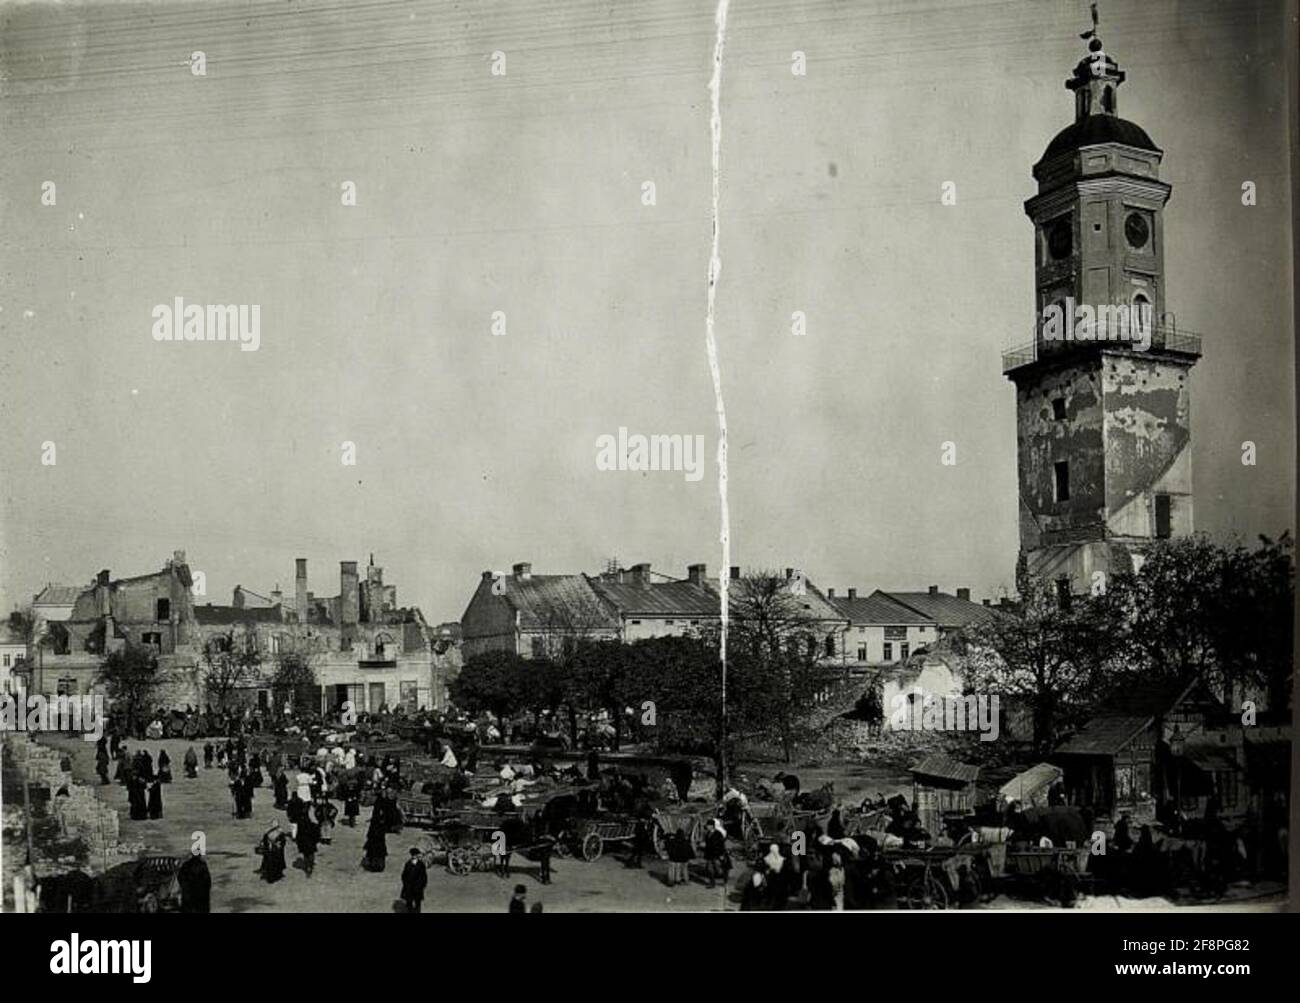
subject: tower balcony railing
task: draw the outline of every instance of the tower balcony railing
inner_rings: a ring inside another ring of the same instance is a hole
[[[1044,340],[1036,329],[1034,341],[1002,351],[1002,368],[1004,375],[1043,359],[1057,359],[1093,350],[1098,347],[1143,352],[1127,340]],[[1173,324],[1152,324],[1149,351],[1168,352],[1200,358],[1202,354],[1202,334],[1176,329]]]

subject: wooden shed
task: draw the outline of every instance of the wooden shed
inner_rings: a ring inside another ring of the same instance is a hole
[[[962,763],[941,755],[931,755],[910,770],[913,778],[913,805],[922,827],[935,836],[945,831],[945,821],[950,817],[973,814],[976,802],[976,786],[979,773],[979,766]]]

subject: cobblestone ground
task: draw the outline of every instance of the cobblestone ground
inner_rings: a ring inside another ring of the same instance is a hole
[[[284,812],[275,810],[269,786],[257,791],[252,819],[234,819],[225,770],[199,768],[197,779],[185,779],[182,763],[188,741],[127,742],[129,750],[144,746],[156,760],[159,750],[165,747],[173,765],[174,782],[163,787],[164,817],[156,821],[130,821],[125,789],[117,784],[94,787],[98,796],[119,812],[122,842],[143,842],[151,853],[188,855],[194,832],[204,832],[213,884],[213,912],[385,912],[400,910],[400,871],[411,846],[421,842],[418,829],[388,836],[388,869],[382,873],[369,873],[360,867],[367,809],[363,809],[357,829],[337,825],[330,845],[322,846],[310,879],[296,865],[292,842],[286,846],[287,871],[281,880],[270,886],[256,874],[261,859],[253,850],[265,830],[276,820],[287,826]],[[516,882],[527,887],[529,905],[540,900],[546,912],[685,911],[736,909],[738,904],[721,888],[710,890],[700,881],[670,889],[664,883],[667,864],[647,856],[645,870],[628,869],[609,852],[595,863],[556,858],[552,862],[552,885],[544,886],[537,879],[537,864],[514,857],[514,873],[508,881],[489,872],[456,877],[440,863],[430,865],[424,910],[503,912]],[[95,784],[94,746],[73,738],[49,736],[43,740],[74,753],[73,772],[78,782]],[[201,760],[202,742],[195,746]]]

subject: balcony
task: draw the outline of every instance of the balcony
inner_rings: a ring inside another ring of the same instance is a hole
[[[1004,375],[1009,375],[1014,371],[1042,360],[1055,360],[1088,353],[1099,347],[1115,350],[1163,352],[1198,358],[1202,355],[1202,336],[1198,333],[1177,329],[1172,325],[1158,324],[1152,326],[1150,347],[1144,350],[1133,348],[1131,342],[1119,340],[1072,341],[1057,341],[1043,342],[1041,338],[1002,352],[1002,370]]]

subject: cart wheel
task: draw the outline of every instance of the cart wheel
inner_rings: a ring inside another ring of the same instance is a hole
[[[583,838],[581,844],[581,852],[584,859],[588,862],[593,862],[600,858],[603,848],[602,840],[598,834],[594,832],[589,832]]]
[[[946,910],[948,906],[948,897],[942,883],[933,875],[925,874],[916,878],[908,887],[905,894],[905,900],[908,908],[919,910]]]
[[[746,812],[742,819],[741,829],[742,839],[746,844],[760,840],[764,835],[761,824],[750,814]]]
[[[473,869],[472,853],[469,849],[462,847],[449,850],[446,868],[453,874],[459,876],[468,875]]]
[[[653,848],[657,856],[662,860],[667,860],[668,856],[665,833],[660,823],[657,820],[653,825],[651,834],[652,838]]]
[[[562,832],[556,839],[554,846],[555,855],[561,858],[567,858],[571,857],[573,853],[572,838],[568,832]]]

